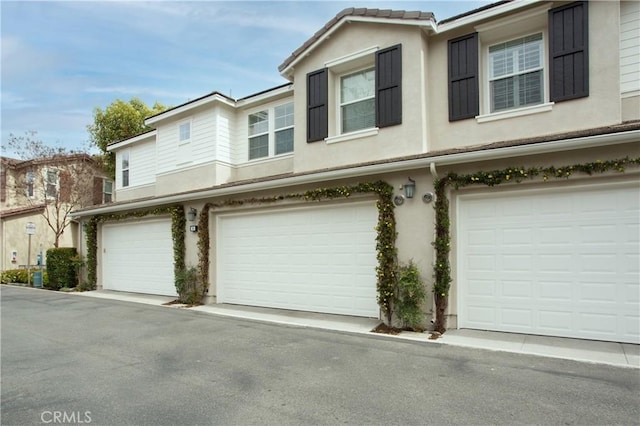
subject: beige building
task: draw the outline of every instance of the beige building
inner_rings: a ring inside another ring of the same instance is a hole
[[[70,212],[74,209],[110,202],[112,194],[112,182],[105,178],[99,164],[86,154],[72,155],[41,160],[19,160],[1,156],[0,186],[0,233],[2,240],[0,246],[1,270],[22,268],[28,265],[37,265],[40,253],[46,262],[46,250],[54,246],[65,247],[74,247],[78,239],[78,223],[72,220]]]
[[[432,13],[346,8],[282,62],[279,70],[288,83],[239,100],[214,92],[145,120],[155,130],[109,146],[117,158],[115,204],[75,212],[77,220],[97,223],[96,280],[99,288],[174,296],[172,218],[163,208],[178,205],[189,214],[184,236],[186,265],[198,266],[208,279],[207,303],[225,303],[349,315],[385,318],[388,285],[394,281],[384,260],[395,255],[400,262],[415,261],[428,288],[427,320],[444,308],[448,328],[465,328],[640,343],[639,215],[640,99],[640,7],[638,2],[544,2],[516,1],[496,4],[438,22]]]

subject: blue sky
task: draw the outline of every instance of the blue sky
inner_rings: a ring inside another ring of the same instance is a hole
[[[151,106],[156,100],[166,105],[175,106],[216,90],[238,99],[285,83],[277,68],[289,55],[342,9],[349,7],[363,7],[431,11],[440,20],[492,3],[488,1],[426,1],[418,2],[396,1],[220,1],[1,1],[1,138],[4,146],[10,133],[21,135],[33,129],[45,143],[75,149],[88,146],[89,137],[85,127],[92,123],[94,107],[104,108],[116,99],[128,100],[135,96]]]

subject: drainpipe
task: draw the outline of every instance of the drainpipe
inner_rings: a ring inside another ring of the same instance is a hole
[[[434,182],[438,179],[438,175],[436,167],[436,163],[432,161],[429,165],[429,169]],[[435,323],[435,315],[436,311],[435,300],[435,296],[432,300],[432,317],[430,321],[430,325]],[[435,262],[436,255],[436,251],[435,246],[432,245],[432,250],[433,254],[432,256]]]

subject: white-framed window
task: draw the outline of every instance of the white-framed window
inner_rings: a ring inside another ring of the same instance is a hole
[[[180,144],[187,143],[189,143],[191,139],[191,123],[192,122],[189,121],[181,123],[178,126],[178,139]]]
[[[105,179],[103,181],[103,198],[102,202],[105,203],[109,203],[112,201],[113,197],[113,183],[111,180]]]
[[[34,197],[34,192],[35,174],[34,172],[30,170],[31,171],[27,171],[26,178],[26,195],[29,197]]]
[[[368,68],[362,70],[350,73],[340,77],[339,97],[340,111],[340,125],[341,133],[348,133],[356,131],[375,127],[375,68]]]
[[[123,151],[121,154],[121,183],[122,187],[128,187],[129,185],[129,162],[130,158],[129,151]]]
[[[545,101],[544,64],[544,56],[543,37],[542,32],[524,37],[492,45],[488,49],[488,69],[490,113],[503,111],[541,104]]]
[[[58,170],[54,169],[47,169],[45,172],[45,183],[46,187],[45,190],[45,194],[47,198],[56,198],[58,193],[59,185],[59,174]]]
[[[249,160],[268,157],[269,153],[269,110],[264,110],[249,115],[248,119],[249,149]]]
[[[275,129],[275,155],[278,155],[291,152],[294,150],[294,106],[293,102],[292,102],[274,107]]]

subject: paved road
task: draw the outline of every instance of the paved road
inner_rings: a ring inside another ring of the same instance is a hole
[[[1,424],[5,425],[76,423],[102,425],[139,424],[158,425],[227,424],[421,424],[638,424],[640,420],[640,370],[447,346],[400,341],[378,336],[367,337],[224,318],[184,309],[151,306],[1,285]]]

